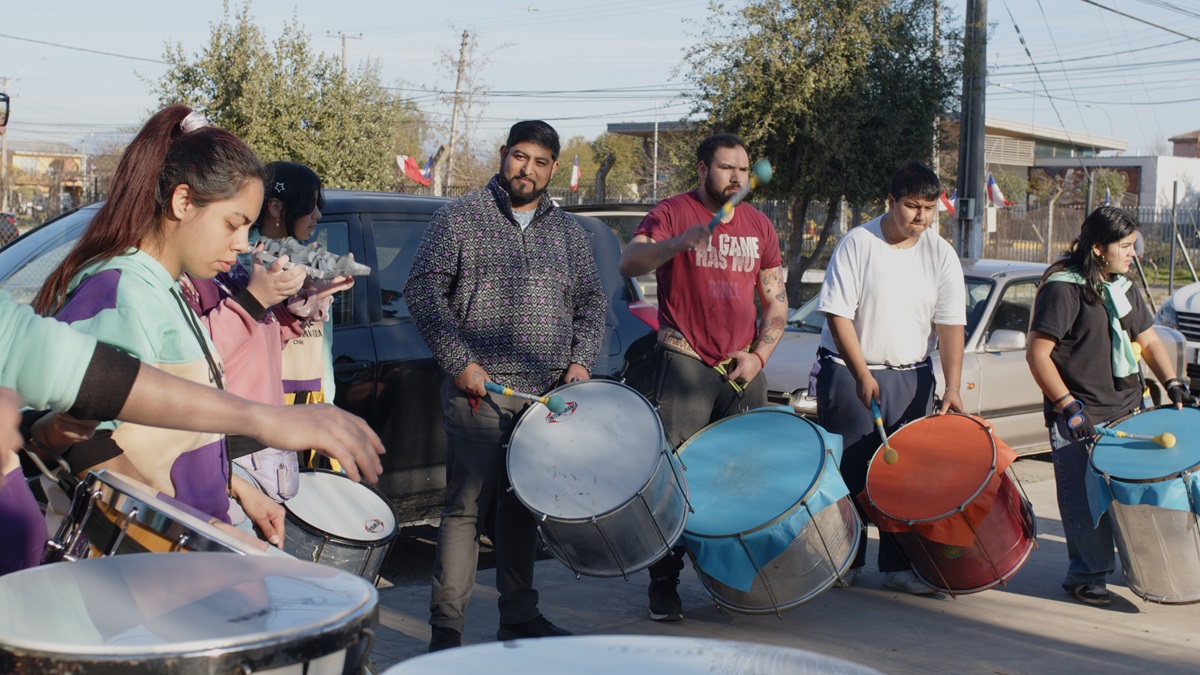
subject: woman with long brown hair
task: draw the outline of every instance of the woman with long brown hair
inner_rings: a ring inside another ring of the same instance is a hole
[[[263,195],[263,168],[254,152],[236,135],[209,125],[203,116],[184,106],[171,106],[154,115],[133,140],[118,165],[110,196],[72,251],[46,281],[35,301],[35,308],[165,371],[206,385],[224,388],[224,367],[203,325],[181,296],[177,280],[184,274],[206,279],[229,270],[248,248],[247,231],[258,215]],[[231,479],[224,438],[219,435],[160,429],[125,423],[104,425],[91,440],[72,446],[63,456],[76,473],[103,466],[126,473],[220,521],[229,522],[229,494],[233,494],[260,517],[275,504],[261,504],[265,496],[239,479]],[[268,520],[281,521],[278,511]]]

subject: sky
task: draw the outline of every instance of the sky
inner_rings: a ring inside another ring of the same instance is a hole
[[[491,91],[476,127],[480,136],[500,138],[513,121],[535,116],[548,120],[566,137],[600,135],[609,123],[680,119],[691,107],[680,95],[687,86],[680,71],[684,55],[710,19],[707,0],[445,0],[438,2],[363,0],[255,1],[250,12],[270,40],[296,15],[317,49],[340,57],[343,41],[349,65],[378,61],[384,83],[415,99],[435,120],[447,120],[451,110],[433,92],[454,90],[454,74],[442,66],[444,53],[456,53],[463,29],[479,36],[480,52],[490,57],[480,76]],[[1169,151],[1168,137],[1200,128],[1200,68],[1200,4],[1190,0],[989,0],[987,114],[992,117],[1124,140],[1129,155]],[[105,143],[114,130],[135,128],[157,107],[151,84],[166,70],[161,61],[165,43],[179,43],[187,54],[200,52],[224,9],[221,0],[196,0],[168,5],[145,0],[14,2],[0,19],[0,86],[14,98],[8,141],[59,141],[89,150]],[[966,0],[943,0],[944,11],[961,27]],[[412,149],[419,155],[433,148]]]

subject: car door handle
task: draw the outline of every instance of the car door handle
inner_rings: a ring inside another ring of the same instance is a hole
[[[369,369],[373,366],[373,362],[366,360],[360,360],[356,361],[352,361],[338,362],[334,364],[333,369],[336,374],[340,374],[357,372]]]

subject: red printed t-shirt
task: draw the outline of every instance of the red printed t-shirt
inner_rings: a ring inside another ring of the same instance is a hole
[[[776,232],[767,216],[749,205],[741,204],[735,208],[733,219],[714,228],[709,251],[686,251],[677,255],[656,270],[660,318],[663,323],[680,331],[706,364],[712,366],[726,359],[729,353],[745,348],[756,338],[755,291],[759,270],[780,267],[782,263]],[[696,190],[663,200],[642,220],[634,235],[645,235],[658,242],[677,236],[696,224],[709,222],[713,215],[703,204]]]

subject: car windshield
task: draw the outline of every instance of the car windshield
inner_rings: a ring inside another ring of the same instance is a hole
[[[967,326],[966,324],[966,335],[972,335],[980,319],[995,285],[990,279],[965,277]],[[825,315],[816,311],[818,297],[815,296],[798,308],[792,311],[789,315],[787,330],[806,333],[821,333],[825,323]]]

